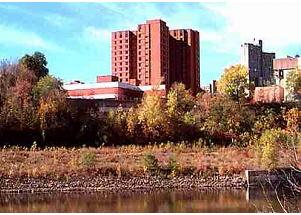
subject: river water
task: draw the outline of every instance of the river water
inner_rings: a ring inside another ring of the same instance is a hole
[[[232,189],[230,190],[174,190],[152,191],[138,191],[114,193],[104,192],[61,192],[21,194],[0,194],[0,212],[80,212],[274,212],[283,212],[288,209],[291,212],[299,212],[298,207],[301,208],[301,197],[297,196],[284,197],[280,194],[278,197],[270,192],[267,193],[260,190],[238,190]]]

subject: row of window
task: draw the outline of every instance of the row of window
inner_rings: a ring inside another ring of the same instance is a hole
[[[128,32],[115,32],[114,34],[114,38],[117,39],[117,36],[119,38],[123,38],[123,33],[124,33],[124,37],[127,38],[128,36]]]
[[[113,46],[114,50],[117,50],[117,47],[120,49],[122,49],[124,47],[121,45],[118,46],[114,46],[114,48]],[[124,48],[128,49],[130,47],[127,45],[125,45]]]
[[[115,40],[114,42],[115,46],[118,42],[120,44],[124,42],[124,43],[128,43],[128,39],[124,40],[123,42],[123,40],[119,40],[119,42]]]
[[[114,60],[117,61],[119,59],[119,60],[123,60],[123,57],[122,56],[118,57],[120,58],[114,57]],[[128,60],[128,56],[125,56],[125,60]]]
[[[122,66],[123,64],[123,62],[119,62],[119,65]],[[128,65],[128,62],[124,62],[125,65]],[[117,63],[114,63],[115,66],[117,66]]]
[[[124,67],[119,67],[118,71],[119,69],[119,71],[123,71],[123,68]],[[127,67],[124,68],[126,72],[127,70],[128,72],[128,67]],[[117,68],[114,68],[114,72],[117,72]]]
[[[123,53],[123,51],[118,51],[120,52],[115,51],[114,54],[114,55],[118,55],[116,54],[122,55]],[[128,54],[129,52],[130,51],[125,51],[124,54]]]

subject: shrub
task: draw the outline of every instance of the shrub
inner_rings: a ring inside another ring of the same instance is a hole
[[[159,170],[158,159],[152,154],[148,153],[144,155],[143,158],[144,171],[147,171],[151,173],[155,173]]]
[[[258,157],[263,168],[272,169],[277,167],[278,162],[277,158],[278,158],[281,145],[283,145],[286,141],[286,136],[283,131],[282,131],[278,129],[273,129],[269,130],[265,130],[264,132],[259,139],[258,143],[257,148]]]
[[[82,162],[80,162],[83,166],[88,167],[92,167],[90,166],[95,165],[96,159],[96,154],[93,152],[85,152],[87,153],[83,153],[81,156],[80,161]]]
[[[176,176],[179,172],[180,168],[179,164],[176,160],[176,157],[173,155],[172,154],[169,158],[168,164],[168,168],[170,171],[172,176]]]

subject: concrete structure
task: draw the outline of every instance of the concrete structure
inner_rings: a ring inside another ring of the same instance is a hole
[[[259,44],[248,43],[244,43],[241,47],[241,64],[246,66],[248,68],[249,72],[249,81],[254,83],[255,87],[262,86],[266,86],[270,85],[274,83],[273,72],[273,60],[275,57],[275,53],[271,53],[263,52],[263,49],[262,40],[259,40]]]
[[[282,103],[284,100],[284,88],[280,86],[274,85],[275,86],[263,87],[257,87],[255,88],[254,97],[254,102],[259,103]]]
[[[149,20],[143,24],[139,24],[136,31],[120,31],[112,33],[112,74],[118,77],[120,82],[133,84],[138,86],[157,85],[165,85],[167,91],[173,82],[181,82],[185,84],[186,88],[190,88],[195,93],[200,89],[200,73],[199,44],[199,33],[190,29],[186,29],[170,30],[164,21],[158,19],[156,20]]]
[[[292,57],[288,56],[289,57],[285,58],[274,59],[273,62],[274,75],[276,80],[276,84],[284,88],[284,97],[286,102],[289,94],[289,90],[287,87],[286,82],[287,76],[290,71],[295,71],[293,70],[301,69],[301,58],[297,56],[296,57]]]

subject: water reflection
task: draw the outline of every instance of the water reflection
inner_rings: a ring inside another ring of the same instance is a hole
[[[274,210],[269,209],[270,203],[264,198],[251,198],[247,198],[251,191],[241,190],[210,190],[194,191],[190,190],[182,191],[177,190],[169,191],[164,191],[150,191],[144,192],[140,191],[116,193],[100,192],[87,193],[82,192],[60,193],[20,194],[0,194],[0,212],[247,212],[270,211]],[[294,200],[296,205],[301,205],[300,199],[297,196]],[[254,190],[253,194],[259,195]]]

